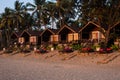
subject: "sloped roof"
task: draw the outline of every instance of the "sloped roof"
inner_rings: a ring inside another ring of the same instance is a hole
[[[28,32],[30,35],[31,36],[38,36],[44,31],[34,31],[36,30],[32,31],[28,30]]]
[[[44,31],[40,31],[30,30],[24,30],[21,34],[20,36],[24,35],[22,34],[26,32],[29,36],[38,36]]]
[[[44,33],[44,32],[48,31],[52,33],[52,34],[56,34],[58,31],[58,29],[51,29],[47,28],[44,30],[43,31],[40,35],[41,37]]]
[[[91,25],[97,26],[96,27],[104,30],[101,26],[91,21],[89,21],[86,25],[79,30],[79,32],[80,32],[88,26]]]
[[[80,27],[74,26],[68,26],[76,32],[79,32]]]
[[[49,29],[56,34],[59,30],[60,29]]]
[[[57,33],[58,34],[65,28],[69,29],[70,30],[74,33],[77,33],[78,32],[80,28],[76,26],[69,26],[65,24],[65,25],[62,26]]]
[[[22,32],[21,31],[19,32],[13,32],[11,36],[14,34],[15,35],[18,37],[20,37],[20,36]]]

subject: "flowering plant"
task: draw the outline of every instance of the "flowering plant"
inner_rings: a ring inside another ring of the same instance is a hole
[[[112,52],[112,48],[100,48],[99,52],[102,53],[111,53]]]
[[[81,52],[92,52],[94,50],[92,48],[88,47],[83,47],[85,48],[81,48]]]
[[[68,47],[67,47],[63,49],[65,50],[64,51],[68,53],[73,52],[72,48]]]

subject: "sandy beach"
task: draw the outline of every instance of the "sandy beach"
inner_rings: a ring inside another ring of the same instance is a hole
[[[120,67],[120,57],[118,56],[113,60],[106,64],[101,64],[96,62],[101,61],[108,57],[110,55],[115,54],[120,52],[116,52],[111,54],[96,54],[92,53],[88,55],[89,54],[83,54],[83,53],[75,55],[72,55],[77,53],[78,52],[74,52],[71,54],[59,54],[58,51],[54,51],[46,54],[34,54],[34,52],[33,52],[26,54],[19,53],[17,54],[4,54],[0,55],[0,80],[119,80],[120,78],[120,71],[119,73]],[[71,56],[73,57],[68,57]]]

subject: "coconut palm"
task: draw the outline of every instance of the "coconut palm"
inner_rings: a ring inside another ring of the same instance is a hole
[[[25,19],[22,18],[24,18],[25,10],[26,9],[24,4],[23,6],[24,3],[22,2],[18,2],[20,1],[16,0],[14,4],[14,9],[11,9],[12,13],[13,12],[11,16],[13,17],[14,22],[14,26],[18,31],[22,30],[22,23],[23,23]]]
[[[31,15],[29,14],[31,13],[24,13],[23,22],[22,20],[21,26],[22,26],[20,30],[31,29],[33,24],[34,24],[34,21]]]
[[[34,4],[28,3],[26,4],[27,8],[27,10],[31,10],[32,12],[33,19],[35,20],[37,25],[40,27],[41,27],[41,24],[46,25],[46,21],[47,17],[46,10],[45,12],[46,6],[45,7],[46,3],[46,0],[34,0]]]
[[[21,30],[21,26],[20,28],[21,24],[19,23],[22,23],[23,19],[24,14],[23,16],[22,11],[23,13],[22,9],[23,11],[22,5],[23,3],[18,2],[20,1],[15,1],[15,9],[5,8],[5,12],[1,15],[2,17],[0,26],[4,34],[3,38],[4,36],[4,42],[6,40],[5,44],[6,42],[8,47],[9,46],[11,33],[16,30],[18,31]]]
[[[67,21],[68,20],[74,17],[74,13],[73,15],[74,11],[73,6],[74,5],[73,1],[75,0],[56,0],[56,3],[50,2],[49,2],[47,6],[49,7],[47,8],[49,12],[49,15],[52,20],[52,23],[56,21],[57,21],[57,22],[59,26],[60,27],[61,27],[63,23],[64,25]]]
[[[1,14],[1,17],[2,17],[1,22],[0,22],[0,28],[2,30],[2,35],[4,35],[2,36],[2,41],[5,41],[1,43],[4,43],[3,45],[8,46],[10,41],[10,36],[13,29],[12,25],[13,25],[13,21],[10,15],[11,14],[11,12],[9,8],[5,8],[5,12],[3,14]],[[5,43],[6,43],[6,44]]]

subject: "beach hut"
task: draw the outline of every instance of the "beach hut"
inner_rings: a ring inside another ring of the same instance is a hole
[[[21,34],[20,39],[19,37],[19,42],[22,43],[28,43],[36,45],[37,44],[41,44],[40,39],[41,41],[41,37],[38,35],[40,35],[42,31],[28,30],[24,30]]]
[[[89,21],[85,26],[81,28],[79,32],[80,34],[80,40],[94,40],[98,42],[99,44],[99,41],[105,38],[103,34],[102,33],[101,31],[100,33],[100,26],[96,24],[93,22]]]
[[[49,29],[53,32],[55,33],[51,35],[50,39],[51,43],[56,44],[59,42],[59,37],[58,39],[59,35],[56,33],[60,30],[58,29]]]
[[[47,28],[40,34],[41,38],[41,42],[44,43],[50,43],[56,41],[57,41],[57,35],[55,35],[55,34],[57,30]]]
[[[73,26],[75,27],[71,26],[65,25],[60,28],[60,29],[57,33],[59,36],[59,42],[65,43],[68,42],[78,41],[79,40],[79,36],[78,33],[79,27]]]
[[[13,32],[11,35],[11,41],[14,42],[18,42],[18,40],[22,32]]]

